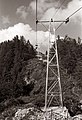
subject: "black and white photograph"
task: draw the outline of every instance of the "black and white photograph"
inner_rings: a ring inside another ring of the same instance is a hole
[[[82,0],[0,0],[0,120],[82,120]]]

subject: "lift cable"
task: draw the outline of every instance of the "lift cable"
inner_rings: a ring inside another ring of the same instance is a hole
[[[36,41],[37,41],[37,25],[38,21],[37,16],[37,0],[36,1]],[[63,5],[65,1],[65,0],[60,4],[59,10],[58,8],[55,13],[55,15],[51,18],[55,17],[55,16]],[[44,27],[48,32],[48,29],[41,21],[42,26],[44,26]],[[60,2],[60,0],[58,2],[58,6]],[[37,42],[36,42],[36,43],[37,43]]]
[[[82,7],[81,7],[78,9],[73,13],[68,17],[70,18],[75,14],[82,9]]]
[[[37,50],[38,47],[37,40],[37,0],[36,1],[36,46],[35,44]]]
[[[63,1],[60,5],[59,9],[56,10],[55,15],[54,14],[52,18],[54,18],[62,6],[63,6],[64,2],[67,2],[64,0]],[[60,1],[59,0],[59,2],[60,2]],[[59,4],[59,3],[58,2],[58,4]]]
[[[75,14],[82,9],[82,7],[80,7],[80,8],[76,10],[76,11],[66,18],[67,22],[65,23],[69,22],[69,18],[70,18]],[[56,29],[56,31],[62,26],[64,22],[62,22]]]

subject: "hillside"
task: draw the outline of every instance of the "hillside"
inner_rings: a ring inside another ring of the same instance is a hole
[[[30,107],[35,106],[39,109],[44,106],[45,85],[46,69],[46,62],[45,64],[42,60],[38,60],[38,59],[36,56],[36,51],[30,43],[29,41],[26,42],[23,36],[19,39],[17,35],[12,41],[4,42],[0,44],[0,91],[0,112],[4,114],[5,111],[11,109],[12,112],[14,108],[14,115],[17,110],[17,109],[21,107],[25,108],[25,106],[29,104],[32,106]],[[57,41],[58,45],[59,61],[60,67],[61,80],[63,96],[63,101],[64,105],[68,110],[71,116],[73,116],[77,114],[82,113],[82,110],[79,103],[82,99],[82,52],[82,44],[76,43],[76,40],[68,37],[65,37],[64,40],[61,40],[60,37]]]
[[[23,81],[24,75],[24,68],[27,64],[29,59],[34,59],[32,58],[36,57],[36,52],[32,45],[30,43],[28,39],[27,43],[23,36],[20,37],[20,38],[17,36],[12,39],[14,40],[9,41],[9,40],[4,42],[0,44],[0,97],[1,95],[0,100],[0,102],[4,101],[6,99],[11,99],[9,98],[17,97],[24,94],[23,86],[25,86],[22,84],[25,84],[24,79]],[[20,83],[21,80],[21,85]],[[28,93],[29,95],[29,92]]]

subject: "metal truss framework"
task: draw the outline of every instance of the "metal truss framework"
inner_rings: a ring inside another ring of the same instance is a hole
[[[62,90],[60,76],[59,64],[58,51],[57,44],[57,40],[55,35],[55,31],[65,22],[66,25],[69,21],[69,18],[73,16],[75,14],[80,10],[82,9],[82,7],[81,7],[68,17],[66,18],[68,19],[64,20],[56,21],[51,18],[51,20],[46,20],[48,21],[42,20],[42,21],[37,19],[37,0],[36,1],[36,42],[37,40],[37,24],[39,23],[43,25],[46,29],[47,30],[49,31],[48,45],[47,62],[47,66],[46,81],[45,97],[45,115],[44,119],[47,120],[48,120],[47,117],[47,111],[48,113],[47,109],[52,106],[54,106],[57,102],[57,106],[61,106],[63,109],[63,105]],[[55,27],[53,25],[56,22],[62,22],[55,30]],[[53,44],[51,48],[51,46],[52,42],[51,44],[51,37],[53,33],[54,35],[54,44],[53,42],[54,46]],[[42,23],[49,23],[49,29],[47,29],[47,27]],[[37,45],[36,43],[36,47],[37,49]],[[55,104],[54,102],[55,100]]]
[[[53,104],[56,104],[62,107],[63,107],[62,92],[60,77],[59,65],[58,56],[57,41],[55,35],[55,29],[53,25],[54,22],[51,22],[50,20],[49,25],[49,34],[48,43],[48,47],[47,62],[47,68],[46,79],[46,83],[45,98],[45,109],[46,115],[44,116],[47,116],[47,107],[48,109],[51,105],[54,106]],[[54,35],[54,43],[51,42],[52,37],[51,39],[51,37],[53,33]],[[52,45],[50,44],[54,44],[54,46]],[[56,101],[56,103],[53,102]]]
[[[59,64],[58,55],[57,40],[55,34],[55,30],[54,23],[59,22],[67,23],[69,20],[69,18],[65,20],[56,21],[51,18],[52,19],[47,21],[43,20],[38,20],[37,17],[37,0],[36,1],[36,42],[37,40],[37,24],[39,23],[43,25],[49,33],[48,42],[47,58],[47,66],[46,77],[46,81],[45,96],[45,115],[44,119],[47,120],[47,109],[52,106],[56,105],[61,107],[63,108],[62,92],[61,84],[60,75]],[[47,29],[47,27],[42,23],[49,23],[49,29]],[[53,44],[51,41],[52,37],[52,33],[54,36],[54,40]]]
[[[52,20],[46,22],[49,22],[49,26],[48,33],[49,31],[48,43],[47,58],[47,68],[46,77],[46,81],[45,96],[45,120],[47,120],[47,109],[52,106],[56,107],[55,106],[55,105],[59,106],[63,108],[62,92],[61,84],[60,75],[59,64],[58,55],[57,40],[55,34],[55,30],[54,23],[57,22],[61,22],[59,21],[55,21],[51,19]],[[54,42],[51,42],[52,40],[51,41],[52,37],[52,33],[54,36]],[[39,21],[37,22],[36,20],[36,23],[40,22],[40,23],[45,21]],[[65,20],[64,22],[66,22]]]

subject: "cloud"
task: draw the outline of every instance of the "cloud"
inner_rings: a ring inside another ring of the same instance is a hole
[[[62,0],[50,0],[52,1],[47,0],[37,0],[38,2],[37,3],[37,9],[38,15],[38,19],[45,20],[50,20],[52,18],[56,20],[61,20],[59,19],[64,20],[65,20],[65,19],[79,8],[82,7],[82,0],[70,0],[70,2],[65,1],[63,5],[61,6],[61,3],[62,5]],[[34,0],[29,4],[29,5],[28,7],[24,6],[21,6],[18,8],[17,9],[16,13],[18,16],[19,14],[22,19],[26,19],[29,12],[31,14],[36,14],[36,0]],[[81,9],[73,18],[74,22],[80,21],[81,23],[82,19],[81,21],[82,14],[81,16],[82,12]],[[60,6],[62,7],[59,9],[57,13],[56,12],[57,10]]]
[[[30,40],[31,44],[33,44],[35,48],[36,42],[36,33],[30,26],[30,25],[22,23],[19,23],[13,26],[8,28],[9,29],[4,29],[0,30],[0,42],[2,42],[6,40],[11,40],[15,37],[13,36],[19,35],[17,36],[22,36],[23,35],[24,36],[26,40]],[[43,51],[46,50],[47,46],[47,40],[49,40],[45,38],[48,38],[46,36],[46,32],[41,31],[37,31],[37,37],[39,46],[39,50]],[[46,47],[41,47],[41,45],[44,46]]]
[[[72,0],[72,1],[68,3],[67,7],[64,9],[61,8],[58,12],[59,13],[55,14],[56,12],[56,11],[55,7],[50,8],[47,10],[46,11],[42,17],[41,19],[45,19],[44,20],[52,18],[52,17],[56,20],[64,20],[74,12],[81,7],[82,7],[82,0]],[[82,19],[81,21],[82,17],[82,10],[79,11],[79,12],[75,14],[72,18],[74,21],[74,22],[78,22],[78,18],[79,19],[81,23]]]
[[[53,1],[45,0],[38,0],[37,5],[38,18],[40,16],[41,17],[44,13],[44,11],[45,13],[47,9],[48,10],[50,8],[55,7],[53,8],[58,8],[59,4],[59,2],[55,1],[51,0]],[[29,9],[31,9],[31,11],[35,12],[36,10],[36,1],[35,0],[33,1],[29,4]]]
[[[38,14],[38,19],[45,20],[51,20],[49,19],[54,18],[56,20],[65,20],[65,19],[79,8],[82,7],[82,0],[70,0],[69,2],[65,1],[64,3],[58,11],[56,14],[57,8],[59,8],[62,3],[62,0],[57,0],[59,1],[55,0],[50,0],[52,1],[46,0],[38,0],[37,10]],[[74,20],[74,22],[82,22],[82,10],[81,10],[71,18],[73,19],[71,20]],[[31,11],[34,11],[32,12],[36,11],[36,2],[35,0],[33,1],[29,4],[29,9],[30,7]]]
[[[78,9],[81,7],[82,7],[82,0],[67,0],[67,1],[65,0],[65,1],[61,8],[57,11],[57,5],[58,7],[62,4],[62,0],[36,0],[39,2],[37,3],[38,5],[37,9],[38,15],[37,14],[38,20],[51,20],[52,17],[55,20],[64,20],[72,14]],[[82,27],[82,9],[75,14],[69,19],[69,23],[67,24],[63,24],[61,28],[63,29],[58,29],[57,33],[60,34],[62,35],[60,36],[65,36],[63,35],[68,34],[73,37],[77,37],[80,36],[81,38],[82,34],[82,31],[81,33]],[[35,12],[36,10],[36,2],[37,1],[33,0],[29,5],[30,10],[34,13],[37,13]],[[55,22],[54,26],[57,28],[58,27],[60,23],[56,22]],[[49,23],[44,23],[44,25],[49,25]]]
[[[48,1],[50,0],[38,0],[38,11],[40,19],[41,19],[45,20],[44,19],[48,20],[52,18],[52,16],[54,16],[55,15],[55,17],[53,18],[56,20],[65,19],[76,10],[81,7],[82,7],[82,0],[72,0],[72,1],[68,3],[67,7],[63,8],[63,9],[61,8],[56,15],[55,14],[56,10],[57,10],[56,7],[61,4],[57,2],[57,0],[56,1],[54,0]],[[23,35],[27,41],[29,39],[31,43],[35,46],[36,42],[36,32],[29,26],[31,25],[20,23],[19,23],[15,25],[11,27],[10,27],[7,29],[0,30],[0,42],[2,42],[9,39],[10,40],[12,40],[13,37],[17,35],[21,36]],[[29,4],[29,7],[21,6],[18,8],[17,9],[16,14],[17,14],[18,16],[19,14],[22,19],[26,19],[29,11],[35,12],[36,8],[35,0],[33,1]],[[37,36],[39,47],[40,50],[42,51],[46,50],[47,46],[47,44],[49,33],[47,32],[41,31],[37,31]],[[81,26],[82,25],[82,21],[81,19],[82,15],[80,14],[82,14],[82,10],[80,11],[76,14],[74,15],[72,20],[74,21],[72,22],[78,23],[76,22],[81,22]],[[6,20],[2,20],[7,22],[4,22],[4,24],[9,22]]]
[[[27,9],[27,7],[23,6],[19,6],[21,7],[17,8],[16,14],[21,16],[19,17],[23,19],[25,20],[26,19],[28,14]]]
[[[9,17],[7,16],[2,16],[2,23],[5,25],[10,23]]]

